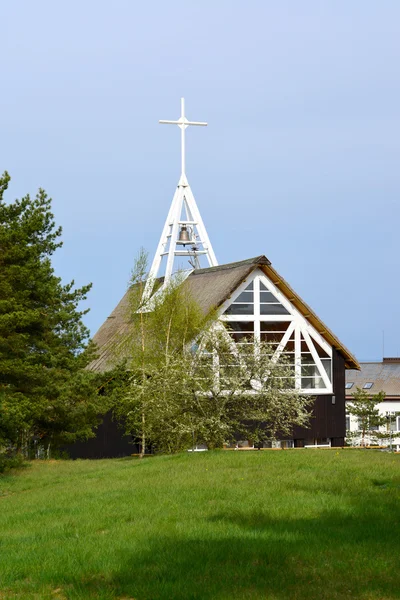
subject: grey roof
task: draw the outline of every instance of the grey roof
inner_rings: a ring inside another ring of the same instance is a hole
[[[185,280],[183,285],[188,285],[192,295],[197,301],[205,314],[223,304],[253,270],[260,267],[274,282],[281,291],[325,338],[334,347],[345,357],[347,368],[359,368],[358,362],[310,308],[290,287],[280,275],[272,268],[271,263],[264,255],[238,262],[226,264],[215,267],[194,270]],[[95,335],[93,339],[98,348],[98,358],[92,362],[89,368],[95,371],[106,371],[112,369],[119,360],[115,356],[115,349],[123,338],[129,327],[128,317],[129,311],[129,289],[120,302]]]
[[[391,359],[380,362],[370,362],[360,363],[361,371],[350,370],[346,372],[346,383],[354,383],[353,388],[345,390],[348,397],[356,390],[356,387],[362,388],[367,383],[373,383],[373,385],[367,392],[371,394],[379,393],[381,391],[385,392],[387,397],[400,396],[400,360]]]

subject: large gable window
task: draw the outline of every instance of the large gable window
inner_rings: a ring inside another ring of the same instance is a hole
[[[244,282],[227,305],[220,318],[226,325],[229,335],[238,344],[251,344],[255,341],[266,342],[270,345],[272,353],[277,357],[283,355],[292,368],[293,376],[293,387],[309,393],[332,393],[332,349],[323,338],[264,274],[253,274],[252,280]]]

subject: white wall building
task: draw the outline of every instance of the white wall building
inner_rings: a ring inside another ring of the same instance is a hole
[[[346,373],[346,403],[352,400],[352,393],[356,391],[357,387],[361,389],[366,390],[369,394],[374,395],[382,391],[386,394],[384,402],[380,403],[379,408],[380,415],[387,416],[387,427],[393,432],[392,444],[394,448],[400,451],[400,357],[395,358],[383,358],[383,362],[364,362],[360,363],[361,371],[349,370]],[[359,429],[356,417],[346,415],[346,430],[355,431]],[[382,445],[389,445],[391,440],[383,440]],[[353,443],[360,443],[360,439],[355,439]],[[382,431],[386,428],[382,426]]]

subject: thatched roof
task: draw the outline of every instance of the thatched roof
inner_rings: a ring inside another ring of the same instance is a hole
[[[260,268],[290,301],[305,317],[326,340],[344,356],[347,368],[360,369],[359,364],[355,358],[317,316],[307,304],[300,298],[277,272],[273,269],[269,260],[264,255],[238,262],[207,268],[194,270],[185,281],[183,285],[188,285],[192,295],[196,300],[203,311],[206,315],[211,309],[217,309],[231,296],[238,287],[255,269]],[[115,347],[124,336],[128,329],[127,316],[129,312],[129,289],[120,302],[95,335],[93,339],[98,348],[98,357],[90,366],[91,370],[102,372],[109,370],[115,366]]]

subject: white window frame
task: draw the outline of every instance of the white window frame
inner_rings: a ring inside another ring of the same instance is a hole
[[[277,361],[294,331],[295,351],[295,388],[305,394],[320,395],[333,394],[333,384],[330,380],[324,366],[314,345],[314,340],[326,352],[331,362],[331,376],[333,380],[332,348],[321,335],[291,303],[260,269],[256,270],[248,276],[234,292],[231,297],[224,302],[220,308],[219,313],[219,320],[226,323],[233,322],[254,322],[254,340],[259,342],[260,338],[261,321],[270,322],[291,322],[272,358]],[[326,388],[301,388],[301,334],[305,340],[325,387]],[[248,286],[253,281],[254,305],[253,315],[224,315],[225,311]],[[260,315],[260,281],[273,294],[290,314],[284,315]]]

